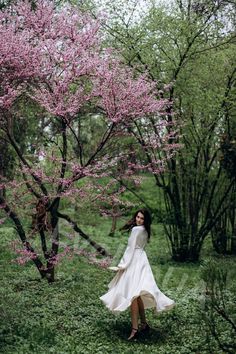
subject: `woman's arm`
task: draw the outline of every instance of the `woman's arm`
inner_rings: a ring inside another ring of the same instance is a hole
[[[121,269],[126,269],[129,265],[132,259],[134,252],[135,249],[137,236],[140,231],[140,227],[135,226],[132,230],[128,240],[128,244],[122,258],[121,259],[118,265],[118,268]]]

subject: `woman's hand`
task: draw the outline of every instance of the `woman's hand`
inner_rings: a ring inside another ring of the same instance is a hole
[[[110,266],[112,267],[109,267],[107,268],[113,271],[117,271],[122,269],[116,266]]]

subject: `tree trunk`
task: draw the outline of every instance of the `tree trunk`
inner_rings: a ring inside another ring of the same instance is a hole
[[[213,228],[211,233],[213,246],[217,253],[222,254],[236,254],[236,214],[235,199],[236,193],[235,186],[234,184],[232,193],[229,196],[226,201],[227,202],[220,207],[224,208],[228,203],[228,206],[225,211],[218,220]]]
[[[186,230],[184,233],[182,229],[181,235],[179,230],[174,231],[179,234],[174,235],[177,236],[180,243],[174,243],[171,239],[172,258],[174,261],[181,262],[195,262],[199,261],[200,254],[203,242],[201,240],[199,236],[198,241],[199,242],[195,243],[193,241],[194,236],[190,234],[190,230],[188,230],[188,236]]]
[[[114,216],[113,214],[112,220],[112,224],[111,229],[109,233],[109,236],[114,236],[114,234],[116,230],[117,220],[117,216]]]
[[[53,266],[50,268],[48,268],[45,274],[45,276],[49,284],[54,282],[55,280],[55,267]]]

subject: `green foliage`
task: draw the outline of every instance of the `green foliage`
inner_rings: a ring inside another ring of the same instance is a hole
[[[236,316],[235,307],[236,309],[235,294],[236,288],[234,280],[234,270],[231,264],[225,260],[220,263],[213,259],[207,259],[201,267],[200,276],[205,281],[206,287],[205,291],[206,295],[205,300],[205,305],[203,311],[203,318],[207,326],[208,331],[215,339],[221,349],[228,353],[235,353],[236,345],[235,337],[236,331]]]
[[[14,240],[16,236],[13,230],[12,226],[7,226],[5,225],[0,227],[0,234],[1,244],[3,247],[7,245],[10,241]]]
[[[159,186],[164,190],[165,210],[161,219],[167,224],[165,230],[171,242],[173,258],[180,261],[191,260],[198,260],[203,242],[211,230],[223,206],[230,209],[230,182],[221,166],[233,177],[235,154],[235,50],[233,42],[235,23],[232,13],[235,3],[221,2],[209,2],[173,1],[169,2],[145,1],[145,9],[142,14],[137,15],[138,2],[130,0],[126,7],[123,0],[118,0],[113,4],[105,4],[110,15],[109,26],[104,26],[106,43],[115,47],[122,53],[126,63],[136,69],[137,73],[146,72],[149,78],[157,83],[158,88],[162,90],[160,95],[172,103],[167,119],[179,122],[181,135],[180,140],[183,146],[167,165],[166,172],[159,177],[155,176],[157,183],[153,191],[153,196],[159,193]],[[219,149],[223,134],[226,134],[229,143],[221,153]],[[162,151],[158,157],[162,159]]]
[[[118,316],[111,314],[104,306],[98,298],[107,291],[107,285],[113,275],[107,270],[88,264],[86,258],[76,256],[70,260],[64,259],[57,268],[56,282],[50,285],[45,281],[41,281],[37,272],[33,265],[29,264],[24,268],[11,263],[12,255],[8,249],[8,243],[14,236],[11,228],[1,228],[1,240],[4,235],[1,251],[1,265],[3,270],[0,274],[1,283],[0,294],[0,314],[1,318],[0,331],[0,352],[9,353],[79,353],[83,354],[102,353],[130,354],[134,352],[143,352],[165,354],[194,354],[198,353],[205,354],[213,353],[222,354],[214,339],[209,333],[201,312],[205,308],[204,285],[200,278],[199,265],[191,263],[183,265],[176,264],[170,260],[167,242],[164,236],[162,225],[154,224],[151,241],[146,250],[158,285],[161,290],[176,301],[176,307],[171,311],[157,315],[151,310],[147,311],[148,319],[152,329],[149,335],[135,343],[127,343],[127,339],[130,329],[130,313],[127,311]],[[93,236],[96,241],[105,245],[117,261],[127,242],[127,235],[116,234],[113,238],[107,237],[106,231],[109,227],[103,217],[98,227],[87,226],[88,230]],[[233,258],[229,258],[222,262],[223,258],[218,257],[216,262],[221,263],[223,267],[230,267],[235,273],[235,263]],[[230,274],[230,281],[236,283]],[[207,247],[204,254],[211,251]],[[225,335],[227,340],[227,331]]]

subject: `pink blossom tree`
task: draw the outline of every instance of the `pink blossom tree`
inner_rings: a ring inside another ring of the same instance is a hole
[[[29,1],[20,1],[10,8],[0,11],[0,137],[14,152],[16,160],[15,180],[8,180],[1,175],[0,189],[5,189],[5,197],[0,194],[0,207],[14,224],[23,248],[20,259],[21,263],[32,260],[43,278],[47,278],[49,282],[54,281],[55,265],[62,256],[71,252],[66,246],[63,252],[59,253],[60,240],[59,219],[65,220],[100,253],[108,255],[104,249],[88,237],[71,217],[61,211],[61,200],[69,200],[72,205],[78,198],[82,201],[85,193],[82,181],[87,178],[94,179],[113,175],[119,161],[127,161],[127,172],[148,169],[159,171],[163,169],[164,162],[156,158],[156,150],[164,148],[172,153],[171,138],[166,132],[167,123],[161,118],[166,105],[165,101],[159,98],[155,83],[150,83],[144,75],[134,78],[133,71],[125,67],[112,50],[104,50],[100,42],[99,22],[68,5],[58,10],[53,2],[39,0],[34,10]],[[148,162],[143,160],[138,166],[127,154],[127,149],[120,150],[121,140],[128,135],[131,126],[138,127],[137,121],[142,122],[143,129],[142,138],[145,146],[152,146],[153,155]],[[27,106],[34,107],[36,113],[33,118],[34,129],[41,134],[22,149],[14,127],[22,120],[27,125],[27,116],[22,113],[22,103]],[[85,133],[97,126],[96,132],[86,142]],[[33,245],[37,235],[42,250],[37,252]],[[149,135],[149,124],[156,125],[156,134]],[[32,214],[34,216],[32,229],[27,228],[31,223]]]

